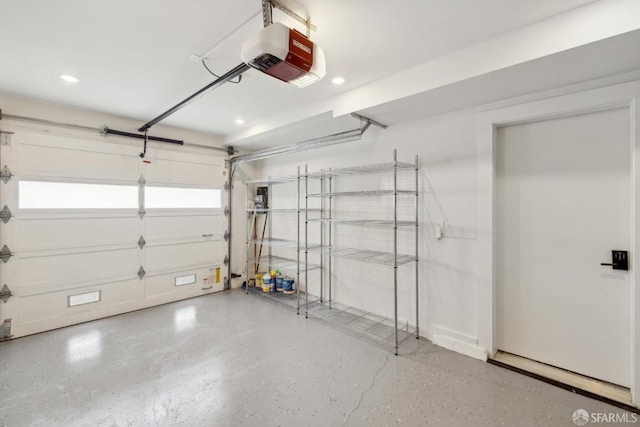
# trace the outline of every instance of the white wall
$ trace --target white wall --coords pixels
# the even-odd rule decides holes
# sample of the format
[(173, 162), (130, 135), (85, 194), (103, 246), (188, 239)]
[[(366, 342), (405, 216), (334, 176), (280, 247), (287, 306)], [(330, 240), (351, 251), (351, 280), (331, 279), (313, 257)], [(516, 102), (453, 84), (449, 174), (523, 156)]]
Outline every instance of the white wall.
[[(391, 162), (393, 149), (398, 149), (398, 161), (413, 162), (415, 154), (420, 157), (419, 191), (420, 239), (420, 323), (424, 329), (422, 334), (430, 338), (450, 330), (459, 339), (473, 343), (477, 333), (477, 231), (475, 223), (476, 181), (475, 113), (470, 111), (426, 119), (391, 127), (386, 130), (371, 128), (360, 141), (259, 162), (263, 176), (295, 175), (297, 165), (308, 165), (309, 171), (373, 163)], [(390, 291), (392, 284), (392, 268), (354, 261), (335, 260), (334, 265), (334, 286), (336, 301), (391, 317), (393, 308)], [(378, 239), (384, 232), (374, 228), (341, 228), (334, 232), (338, 244), (354, 247), (369, 247), (374, 244), (390, 251), (390, 234)], [(400, 267), (399, 317), (415, 324), (413, 264)], [(380, 203), (380, 216), (391, 213), (383, 200), (368, 202), (342, 199), (335, 200), (337, 212), (347, 216), (352, 208), (366, 207), (363, 203)], [(363, 186), (388, 188), (390, 177), (370, 176), (363, 178)], [(413, 250), (413, 233), (408, 230), (401, 233), (400, 251), (411, 254)], [(435, 240), (434, 224), (445, 221), (445, 239)], [(403, 215), (411, 215), (411, 202), (406, 206), (401, 203)], [(309, 283), (310, 292), (317, 293), (317, 284)], [(410, 184), (410, 179), (403, 175), (399, 182)], [(340, 180), (336, 179), (336, 189), (340, 190)], [(341, 233), (347, 233), (347, 239), (341, 239)], [(311, 232), (310, 240), (319, 234)], [(345, 185), (357, 185), (346, 181)]]
[[(411, 161), (415, 154), (420, 155), (420, 280), (421, 334), (443, 346), (482, 359), (495, 350), (493, 340), (493, 301), (491, 208), (493, 194), (485, 177), (492, 171), (492, 156), (487, 147), (492, 139), (491, 110), (500, 111), (501, 117), (525, 117), (527, 111), (535, 112), (534, 117), (545, 117), (545, 108), (549, 114), (569, 113), (579, 105), (584, 109), (610, 98), (619, 103), (631, 99), (636, 82), (556, 98), (528, 103), (521, 99), (501, 101), (500, 106), (485, 106), (396, 125), (383, 131), (373, 127), (361, 141), (265, 160), (256, 165), (263, 176), (294, 175), (297, 165), (308, 164), (310, 172), (324, 168), (366, 164), (390, 161), (392, 150), (396, 147), (400, 161)], [(378, 287), (391, 284), (384, 279), (392, 276), (381, 268), (356, 261), (337, 261), (334, 278), (337, 301), (387, 316), (392, 314), (392, 301)], [(412, 266), (401, 267), (401, 278), (399, 316), (415, 323), (412, 301)], [(377, 240), (375, 232), (358, 234), (347, 231), (350, 246), (385, 245), (391, 250), (390, 240)], [(630, 338), (637, 349), (639, 327), (638, 323), (640, 307), (635, 299), (635, 335)], [(433, 228), (441, 221), (445, 221), (445, 237), (441, 240), (435, 239)], [(633, 392), (637, 403), (640, 372), (636, 356)], [(388, 180), (366, 177), (361, 180), (371, 186), (388, 185)], [(344, 212), (359, 205), (343, 203)], [(404, 240), (400, 246), (407, 251), (409, 247)], [(310, 292), (314, 292), (314, 283), (309, 283)], [(565, 94), (561, 88), (555, 95)], [(632, 111), (636, 114), (636, 108), (632, 102)]]

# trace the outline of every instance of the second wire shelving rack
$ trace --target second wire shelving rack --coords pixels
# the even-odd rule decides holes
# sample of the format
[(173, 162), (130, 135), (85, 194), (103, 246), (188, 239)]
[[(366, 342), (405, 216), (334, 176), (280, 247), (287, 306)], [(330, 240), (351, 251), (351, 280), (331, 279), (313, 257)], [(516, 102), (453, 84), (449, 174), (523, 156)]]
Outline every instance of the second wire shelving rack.
[[(250, 185), (258, 185), (267, 186), (268, 204), (265, 208), (258, 208), (247, 206), (246, 211), (249, 215), (250, 225), (247, 229), (247, 256), (245, 264), (246, 292), (250, 293), (250, 278), (258, 273), (257, 266), (266, 266), (267, 272), (276, 269), (295, 274), (296, 278), (293, 302), (299, 315), (300, 309), (300, 283), (301, 273), (305, 273), (305, 286), (307, 281), (307, 272), (322, 269), (322, 264), (309, 263), (307, 258), (302, 262), (300, 257), (303, 246), (301, 240), (301, 192), (302, 177), (298, 167), (298, 175), (294, 177), (268, 178), (245, 181), (248, 189)], [(273, 238), (272, 216), (279, 213), (296, 214), (297, 233), (295, 239)], [(273, 185), (281, 184), (291, 184), (296, 183), (297, 193), (295, 208), (272, 208)], [(266, 236), (253, 236), (256, 224), (256, 219), (259, 214), (264, 214), (264, 227), (267, 232)], [(273, 254), (273, 248), (284, 248), (296, 251), (296, 259)], [(286, 302), (291, 302), (290, 298), (282, 293), (278, 293), (270, 296), (278, 298)], [(305, 238), (305, 245), (309, 251), (320, 249), (320, 244), (308, 245)], [(260, 246), (260, 253), (256, 249), (252, 255), (251, 246), (255, 249)], [(267, 253), (262, 255), (262, 247), (267, 247)], [(305, 296), (308, 301), (307, 293), (305, 287)]]
[[(308, 197), (318, 197), (322, 199), (322, 206), (328, 205), (328, 209), (323, 210), (320, 218), (309, 219), (305, 214), (305, 231), (308, 223), (317, 221), (327, 228), (328, 241), (326, 246), (322, 246), (328, 254), (328, 274), (329, 308), (332, 302), (332, 258), (334, 257), (378, 264), (393, 267), (393, 298), (394, 352), (398, 355), (399, 338), (398, 315), (398, 267), (415, 263), (415, 336), (419, 339), (419, 209), (419, 160), (417, 155), (414, 163), (397, 162), (397, 151), (393, 150), (393, 162), (379, 164), (336, 169), (327, 169), (312, 173), (308, 173), (305, 166), (305, 189), (309, 179), (320, 179), (322, 190), (318, 193), (309, 193), (305, 191), (305, 206), (308, 206)], [(393, 229), (393, 251), (386, 251), (341, 247), (333, 244), (334, 224), (346, 224), (385, 227)], [(334, 198), (351, 197), (388, 197), (392, 197), (393, 214), (392, 218), (358, 219), (334, 218)], [(334, 179), (339, 177), (391, 173), (393, 177), (392, 189), (383, 190), (371, 189), (356, 191), (333, 191)], [(415, 231), (415, 254), (399, 254), (398, 249), (398, 229), (402, 227), (413, 227)], [(398, 220), (398, 198), (407, 196), (414, 197), (414, 218), (410, 220)], [(398, 185), (398, 173), (404, 171), (414, 172), (413, 188), (400, 189)], [(307, 313), (309, 309), (307, 301), (306, 308)], [(320, 235), (326, 234), (322, 230)]]

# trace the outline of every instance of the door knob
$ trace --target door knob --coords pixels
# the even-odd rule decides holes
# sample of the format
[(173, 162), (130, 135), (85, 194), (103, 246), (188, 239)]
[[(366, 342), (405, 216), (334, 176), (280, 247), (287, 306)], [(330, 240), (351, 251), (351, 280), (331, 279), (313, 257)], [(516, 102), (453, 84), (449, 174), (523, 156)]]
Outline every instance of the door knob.
[(615, 270), (622, 270), (627, 271), (629, 270), (628, 259), (628, 251), (616, 250), (612, 250), (612, 259), (611, 263), (601, 263), (601, 266), (611, 266)]

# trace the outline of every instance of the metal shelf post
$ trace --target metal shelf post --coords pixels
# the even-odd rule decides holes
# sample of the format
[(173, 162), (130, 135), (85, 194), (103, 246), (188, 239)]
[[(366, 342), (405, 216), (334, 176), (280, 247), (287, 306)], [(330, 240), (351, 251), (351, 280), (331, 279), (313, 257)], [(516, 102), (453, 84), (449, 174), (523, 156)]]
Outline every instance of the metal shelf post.
[[(272, 236), (272, 214), (271, 216), (268, 211), (265, 215), (265, 220), (268, 221), (268, 239), (271, 240)], [(271, 207), (272, 191), (272, 185), (270, 182), (267, 187), (268, 188), (267, 192), (266, 203), (266, 207), (269, 208)], [(272, 256), (272, 249), (269, 244), (268, 253), (269, 260), (268, 269), (268, 273), (270, 273), (272, 265), (271, 266), (272, 260), (271, 262)]]
[(417, 155), (415, 157), (415, 276), (416, 320), (416, 339), (419, 339), (419, 159)]
[[(305, 266), (309, 265), (308, 264), (308, 168), (305, 164), (305, 225), (304, 229), (305, 235), (304, 239), (305, 247)], [(308, 318), (308, 310), (309, 306), (308, 301), (308, 268), (305, 268), (305, 318)]]
[[(328, 266), (328, 275), (329, 297), (329, 309), (333, 308), (332, 307), (332, 247), (333, 243), (332, 238), (332, 230), (333, 226), (332, 222), (328, 222), (328, 243), (329, 247)], [(329, 194), (333, 193), (332, 192), (332, 178), (331, 167), (329, 170), (328, 182), (328, 186)], [(332, 220), (332, 197), (330, 194), (329, 199), (329, 209), (328, 218)]]
[[(320, 263), (321, 267), (320, 276), (320, 303), (322, 304), (324, 301), (324, 273), (323, 269), (324, 265), (324, 253), (320, 252)], [(322, 248), (324, 245), (324, 222), (320, 222), (320, 244)], [(321, 197), (320, 218), (324, 218), (324, 213), (325, 199)], [(321, 193), (324, 193), (324, 179), (320, 179), (320, 189)]]
[[(247, 294), (249, 294), (249, 283), (250, 285), (249, 268), (250, 248), (251, 234), (255, 225), (255, 212), (253, 215), (249, 215), (252, 221), (249, 227), (247, 227), (246, 242), (247, 249), (246, 253), (245, 270), (245, 276), (246, 280), (245, 289)], [(247, 181), (246, 188), (248, 193), (249, 185)]]
[(398, 295), (397, 271), (398, 267), (397, 260), (397, 207), (397, 153), (394, 148), (393, 155), (393, 162), (394, 166), (393, 173), (393, 208), (394, 212), (393, 216), (393, 232), (394, 236), (393, 238), (394, 268), (394, 340), (394, 351), (395, 355), (398, 355), (398, 303), (397, 299)]
[(300, 165), (297, 168), (297, 231), (297, 242), (296, 246), (297, 260), (297, 275), (295, 287), (296, 299), (296, 307), (297, 315), (301, 314), (300, 313), (299, 289), (300, 287), (300, 240), (300, 184), (301, 186), (300, 177)]

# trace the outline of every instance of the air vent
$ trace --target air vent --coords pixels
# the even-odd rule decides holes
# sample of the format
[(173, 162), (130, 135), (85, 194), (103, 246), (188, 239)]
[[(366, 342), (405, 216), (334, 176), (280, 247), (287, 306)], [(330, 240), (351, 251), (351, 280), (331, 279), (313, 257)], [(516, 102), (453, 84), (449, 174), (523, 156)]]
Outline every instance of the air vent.
[(196, 282), (196, 275), (194, 274), (190, 274), (192, 275), (188, 275), (177, 277), (175, 279), (175, 286), (182, 286), (186, 285), (195, 284)]
[(99, 302), (101, 299), (101, 291), (95, 291), (81, 294), (72, 295), (68, 297), (68, 307), (72, 307), (92, 303)]

